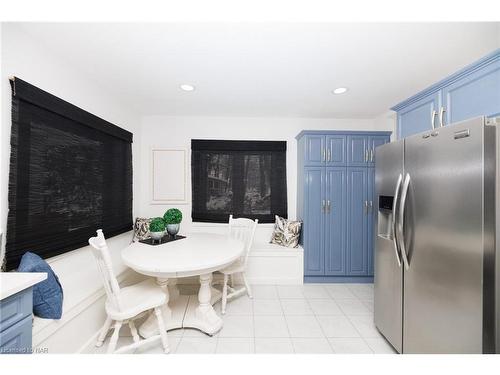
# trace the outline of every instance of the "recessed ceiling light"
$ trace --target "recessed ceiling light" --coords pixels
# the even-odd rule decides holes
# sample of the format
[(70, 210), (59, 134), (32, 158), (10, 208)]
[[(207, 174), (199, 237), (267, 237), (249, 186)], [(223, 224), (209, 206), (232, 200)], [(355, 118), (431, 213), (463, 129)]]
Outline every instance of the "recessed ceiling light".
[(348, 88), (344, 87), (339, 87), (333, 90), (334, 95), (335, 94), (342, 94), (348, 91)]
[(180, 85), (180, 88), (184, 91), (193, 91), (195, 90), (195, 86), (188, 84), (184, 84)]

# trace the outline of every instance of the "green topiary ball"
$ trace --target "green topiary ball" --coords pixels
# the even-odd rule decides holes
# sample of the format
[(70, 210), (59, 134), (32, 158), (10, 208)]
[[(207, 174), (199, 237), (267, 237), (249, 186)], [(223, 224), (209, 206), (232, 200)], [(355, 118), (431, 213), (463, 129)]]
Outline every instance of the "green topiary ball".
[(177, 224), (181, 223), (182, 219), (182, 214), (180, 210), (175, 208), (173, 208), (166, 211), (163, 217), (164, 220), (167, 225), (170, 224)]
[(149, 228), (150, 232), (161, 232), (165, 231), (166, 226), (165, 221), (160, 217), (159, 217), (152, 219), (152, 220), (149, 225)]

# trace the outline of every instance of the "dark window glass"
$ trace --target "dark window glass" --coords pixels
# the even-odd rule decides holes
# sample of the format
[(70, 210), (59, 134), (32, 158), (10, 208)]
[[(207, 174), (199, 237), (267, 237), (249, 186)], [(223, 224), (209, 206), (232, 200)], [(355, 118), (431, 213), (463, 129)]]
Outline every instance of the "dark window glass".
[(264, 141), (231, 141), (209, 140), (192, 140), (192, 171), (193, 205), (192, 217), (194, 221), (213, 222), (227, 222), (230, 213), (238, 217), (258, 218), (260, 223), (274, 222), (274, 215), (287, 217), (286, 164), (286, 142)]

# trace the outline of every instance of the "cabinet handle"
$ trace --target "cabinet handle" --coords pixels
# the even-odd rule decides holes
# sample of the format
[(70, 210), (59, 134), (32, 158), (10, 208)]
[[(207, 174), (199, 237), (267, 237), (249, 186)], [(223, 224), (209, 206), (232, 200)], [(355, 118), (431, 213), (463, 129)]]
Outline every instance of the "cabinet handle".
[(331, 151), (332, 150), (328, 149), (327, 154), (327, 161), (330, 162), (331, 160)]
[(326, 212), (326, 205), (325, 200), (322, 200), (322, 211), (325, 212)]
[(374, 158), (374, 151), (372, 148), (370, 151), (370, 162), (373, 162)]
[(364, 161), (367, 162), (368, 162), (368, 149), (365, 149)]
[(326, 207), (328, 215), (331, 211), (331, 207), (330, 200), (327, 200), (327, 205)]
[(435, 118), (437, 114), (437, 111), (435, 110), (433, 110), (431, 116), (431, 120), (432, 130), (436, 129), (435, 128)]
[(373, 212), (373, 201), (371, 200), (370, 199), (369, 204), (370, 212)]
[(322, 161), (325, 162), (326, 160), (326, 149), (323, 149), (322, 154)]
[(364, 209), (366, 215), (368, 212), (368, 202), (366, 199), (364, 202)]
[(444, 107), (441, 107), (440, 110), (439, 117), (440, 127), (443, 127), (444, 125), (444, 115), (445, 111)]

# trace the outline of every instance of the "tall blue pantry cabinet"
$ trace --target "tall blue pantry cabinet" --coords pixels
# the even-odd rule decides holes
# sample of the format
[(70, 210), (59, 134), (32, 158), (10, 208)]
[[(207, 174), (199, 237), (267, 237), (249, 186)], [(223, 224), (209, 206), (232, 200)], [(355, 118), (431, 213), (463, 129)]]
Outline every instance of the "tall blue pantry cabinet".
[(374, 214), (373, 208), (374, 186), (375, 147), (390, 142), (390, 132), (304, 131), (296, 137), (298, 144), (298, 185), (297, 216), (303, 223), (302, 242), (304, 249), (304, 274), (305, 282), (371, 282), (373, 278)]

